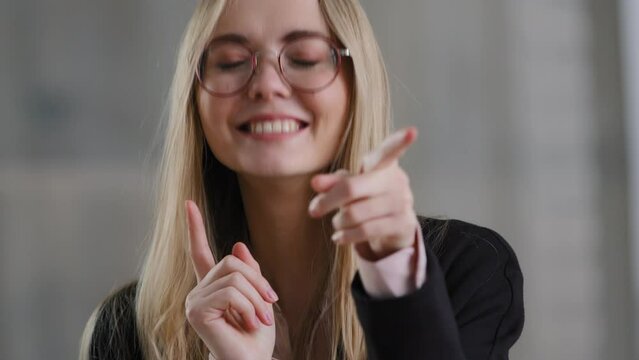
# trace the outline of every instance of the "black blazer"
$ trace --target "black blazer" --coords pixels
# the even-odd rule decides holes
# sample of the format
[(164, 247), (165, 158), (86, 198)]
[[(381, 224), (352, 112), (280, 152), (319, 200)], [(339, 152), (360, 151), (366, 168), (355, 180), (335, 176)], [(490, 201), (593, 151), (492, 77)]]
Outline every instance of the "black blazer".
[[(521, 334), (524, 321), (522, 274), (513, 250), (501, 236), (493, 230), (458, 220), (440, 220), (418, 216), (426, 247), (427, 263), (427, 279), (423, 286), (413, 293), (397, 298), (373, 299), (365, 292), (359, 274), (355, 275), (351, 288), (360, 322), (364, 330), (369, 359), (508, 359), (508, 351)], [(134, 281), (113, 294), (105, 301), (98, 314), (90, 348), (90, 359), (142, 359), (139, 342), (135, 328), (134, 300), (136, 287)]]

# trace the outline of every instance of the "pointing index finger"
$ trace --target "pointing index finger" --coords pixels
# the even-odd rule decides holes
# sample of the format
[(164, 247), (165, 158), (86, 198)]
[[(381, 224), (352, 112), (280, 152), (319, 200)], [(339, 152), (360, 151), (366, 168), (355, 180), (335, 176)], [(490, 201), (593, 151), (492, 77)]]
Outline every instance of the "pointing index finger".
[(215, 264), (215, 261), (207, 240), (205, 229), (201, 214), (196, 204), (190, 200), (186, 200), (185, 205), (189, 232), (190, 254), (195, 270), (198, 282), (212, 269)]
[(392, 134), (385, 139), (380, 146), (364, 157), (360, 171), (360, 173), (368, 172), (382, 168), (386, 166), (394, 161), (398, 160), (408, 147), (414, 142), (417, 137), (417, 128), (412, 126), (401, 130), (400, 130)]

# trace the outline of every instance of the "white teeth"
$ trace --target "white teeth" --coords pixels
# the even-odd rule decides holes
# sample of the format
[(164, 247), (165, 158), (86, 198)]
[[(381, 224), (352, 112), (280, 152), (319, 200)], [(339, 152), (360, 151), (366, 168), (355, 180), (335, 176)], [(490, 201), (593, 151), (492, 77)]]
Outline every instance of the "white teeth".
[(250, 124), (250, 132), (259, 134), (266, 133), (287, 133), (296, 132), (300, 129), (300, 125), (297, 121), (291, 120), (277, 120), (273, 121), (264, 121)]

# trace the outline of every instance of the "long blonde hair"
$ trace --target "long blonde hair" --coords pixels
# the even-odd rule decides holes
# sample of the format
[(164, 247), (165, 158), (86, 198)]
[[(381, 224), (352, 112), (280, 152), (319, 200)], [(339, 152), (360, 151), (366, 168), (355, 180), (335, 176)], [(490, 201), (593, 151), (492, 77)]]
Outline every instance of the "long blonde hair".
[[(178, 55), (176, 69), (170, 92), (170, 107), (161, 163), (157, 175), (154, 221), (149, 252), (146, 256), (138, 283), (135, 301), (136, 326), (145, 359), (206, 359), (206, 348), (185, 319), (184, 299), (197, 283), (189, 257), (187, 231), (183, 206), (185, 199), (193, 199), (203, 211), (213, 254), (218, 260), (229, 253), (233, 242), (246, 238), (246, 222), (235, 173), (217, 161), (206, 145), (195, 100), (195, 96), (198, 84), (195, 75), (199, 59), (228, 0), (206, 0), (199, 1), (184, 33)], [(369, 22), (358, 0), (319, 0), (320, 8), (333, 34), (352, 54), (353, 79), (348, 124), (336, 156), (329, 170), (341, 168), (356, 172), (363, 156), (378, 145), (388, 135), (391, 125), (388, 81), (382, 57)], [(359, 323), (350, 290), (351, 282), (356, 270), (354, 255), (350, 247), (331, 247), (331, 256), (322, 303), (330, 322), (329, 338), (331, 358), (336, 358), (340, 345), (345, 359), (357, 360), (366, 358), (366, 350), (362, 328)], [(295, 357), (300, 359), (313, 340), (313, 330), (319, 314), (307, 318), (298, 342), (294, 343)], [(81, 357), (88, 353), (98, 306), (86, 327), (82, 341)]]

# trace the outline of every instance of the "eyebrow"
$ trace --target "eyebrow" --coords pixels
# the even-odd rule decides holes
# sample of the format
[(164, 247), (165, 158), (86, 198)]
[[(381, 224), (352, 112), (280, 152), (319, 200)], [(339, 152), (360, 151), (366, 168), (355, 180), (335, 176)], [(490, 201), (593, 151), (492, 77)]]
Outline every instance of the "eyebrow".
[[(210, 43), (211, 45), (223, 42), (234, 42), (246, 45), (250, 44), (249, 39), (243, 35), (236, 33), (229, 33), (220, 35), (212, 39)], [(310, 36), (316, 36), (329, 37), (323, 33), (318, 31), (306, 30), (295, 30), (286, 34), (281, 40), (283, 42), (288, 42), (300, 38)]]

